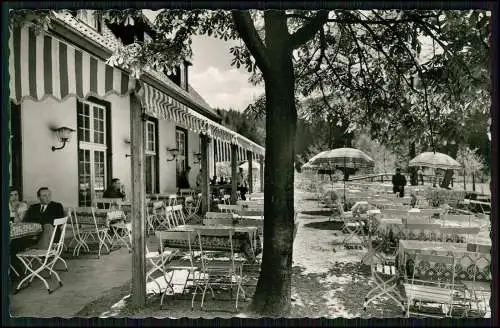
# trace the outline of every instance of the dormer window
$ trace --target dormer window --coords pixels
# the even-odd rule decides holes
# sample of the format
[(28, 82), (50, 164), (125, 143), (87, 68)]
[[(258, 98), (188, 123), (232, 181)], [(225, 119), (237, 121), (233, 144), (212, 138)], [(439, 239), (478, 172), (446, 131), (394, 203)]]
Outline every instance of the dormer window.
[(77, 10), (76, 18), (78, 19), (95, 30), (100, 33), (102, 32), (102, 18), (99, 12), (95, 10)]

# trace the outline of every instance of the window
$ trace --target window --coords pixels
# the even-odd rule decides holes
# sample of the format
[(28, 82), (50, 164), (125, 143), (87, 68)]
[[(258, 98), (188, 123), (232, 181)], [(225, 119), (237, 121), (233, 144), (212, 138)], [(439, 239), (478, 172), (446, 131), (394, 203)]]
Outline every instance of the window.
[(104, 105), (95, 103), (90, 101), (77, 101), (78, 149), (79, 200), (79, 206), (91, 206), (93, 195), (101, 196), (105, 189), (108, 176), (109, 165), (108, 162), (108, 145), (109, 141), (107, 127), (109, 113)]
[(151, 119), (146, 122), (145, 130), (146, 128), (146, 136), (145, 159), (145, 172), (146, 192), (147, 194), (158, 193), (159, 189), (158, 169), (157, 142), (157, 122)]
[(182, 171), (186, 170), (187, 166), (187, 131), (177, 126), (176, 131), (176, 147), (178, 150), (178, 154), (176, 158), (176, 168), (177, 186), (178, 184), (179, 178)]
[(102, 32), (102, 24), (101, 15), (98, 11), (94, 10), (78, 10), (76, 16), (78, 19), (95, 30), (100, 33)]

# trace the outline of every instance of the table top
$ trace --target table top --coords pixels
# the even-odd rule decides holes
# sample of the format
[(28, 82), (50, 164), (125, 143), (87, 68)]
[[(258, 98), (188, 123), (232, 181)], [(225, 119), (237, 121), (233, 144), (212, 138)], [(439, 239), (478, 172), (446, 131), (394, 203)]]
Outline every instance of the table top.
[(25, 237), (37, 235), (42, 232), (42, 225), (38, 223), (32, 222), (19, 222), (15, 223), (12, 223), (12, 225), (10, 229), (10, 239), (24, 238)]
[(240, 218), (244, 219), (255, 220), (263, 221), (264, 219), (264, 217), (259, 215), (244, 215), (234, 214), (233, 216), (236, 218)]
[(257, 230), (257, 227), (245, 226), (236, 226), (214, 225), (210, 226), (204, 225), (191, 225), (187, 224), (189, 225), (181, 225), (177, 226), (171, 230), (184, 231), (206, 230), (220, 229), (221, 230), (233, 230), (236, 232), (247, 233), (251, 233)]
[(418, 250), (441, 251), (467, 251), (467, 244), (463, 243), (440, 242), (436, 241), (407, 240), (399, 240), (400, 249), (405, 250)]

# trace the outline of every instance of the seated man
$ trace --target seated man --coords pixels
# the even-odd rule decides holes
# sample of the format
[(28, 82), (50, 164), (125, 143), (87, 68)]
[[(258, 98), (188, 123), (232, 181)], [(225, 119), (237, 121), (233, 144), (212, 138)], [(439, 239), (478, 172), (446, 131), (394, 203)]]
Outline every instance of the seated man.
[(119, 198), (123, 199), (126, 197), (125, 193), (123, 189), (123, 185), (121, 183), (120, 179), (116, 178), (113, 178), (112, 181), (111, 185), (105, 190), (103, 194), (103, 198)]
[[(37, 195), (39, 199), (39, 203), (31, 205), (27, 211), (24, 220), (26, 222), (34, 222), (39, 223), (43, 226), (43, 231), (40, 237), (36, 248), (46, 249), (48, 247), (53, 229), (53, 223), (54, 219), (66, 217), (66, 216), (62, 203), (51, 201), (51, 191), (46, 187), (42, 187), (37, 190)], [(57, 241), (61, 232), (57, 231), (54, 241)]]

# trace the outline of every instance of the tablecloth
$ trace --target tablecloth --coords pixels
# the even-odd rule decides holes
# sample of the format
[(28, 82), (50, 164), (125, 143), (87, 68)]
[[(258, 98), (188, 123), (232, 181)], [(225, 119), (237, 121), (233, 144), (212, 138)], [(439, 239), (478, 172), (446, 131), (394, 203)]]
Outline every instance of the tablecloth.
[(467, 251), (467, 245), (463, 243), (449, 243), (410, 240), (399, 240), (398, 263), (399, 269), (406, 273), (406, 277), (411, 277), (415, 269), (415, 277), (419, 279), (430, 280), (434, 280), (439, 279), (442, 275), (451, 274), (450, 270), (445, 270), (441, 264), (437, 264), (425, 261), (420, 262), (418, 267), (414, 267), (415, 254), (423, 254), (449, 256), (453, 256), (456, 258), (455, 269), (455, 279), (460, 280), (473, 280), (475, 273), (477, 281), (490, 281), (492, 277), (491, 272), (491, 253), (481, 252), (473, 252)]
[(39, 235), (42, 231), (42, 225), (38, 223), (28, 222), (19, 222), (17, 223), (13, 223), (11, 224), (10, 233), (10, 239), (15, 239)]
[[(233, 249), (235, 252), (244, 254), (247, 259), (251, 261), (255, 261), (255, 256), (262, 252), (259, 234), (255, 234), (255, 243), (252, 239), (252, 232), (256, 232), (256, 227), (244, 227), (232, 226), (235, 230), (233, 237)], [(202, 246), (204, 250), (219, 251), (228, 251), (232, 248), (228, 237), (208, 236), (202, 236)], [(187, 231), (193, 231), (197, 229), (213, 229), (219, 227), (217, 226), (189, 225), (181, 225), (174, 228), (174, 230)], [(174, 240), (165, 240), (164, 245), (165, 247), (174, 248), (188, 249), (189, 246), (187, 242)], [(199, 248), (197, 239), (192, 243), (192, 247)], [(223, 228), (229, 228), (223, 226), (218, 226)]]

